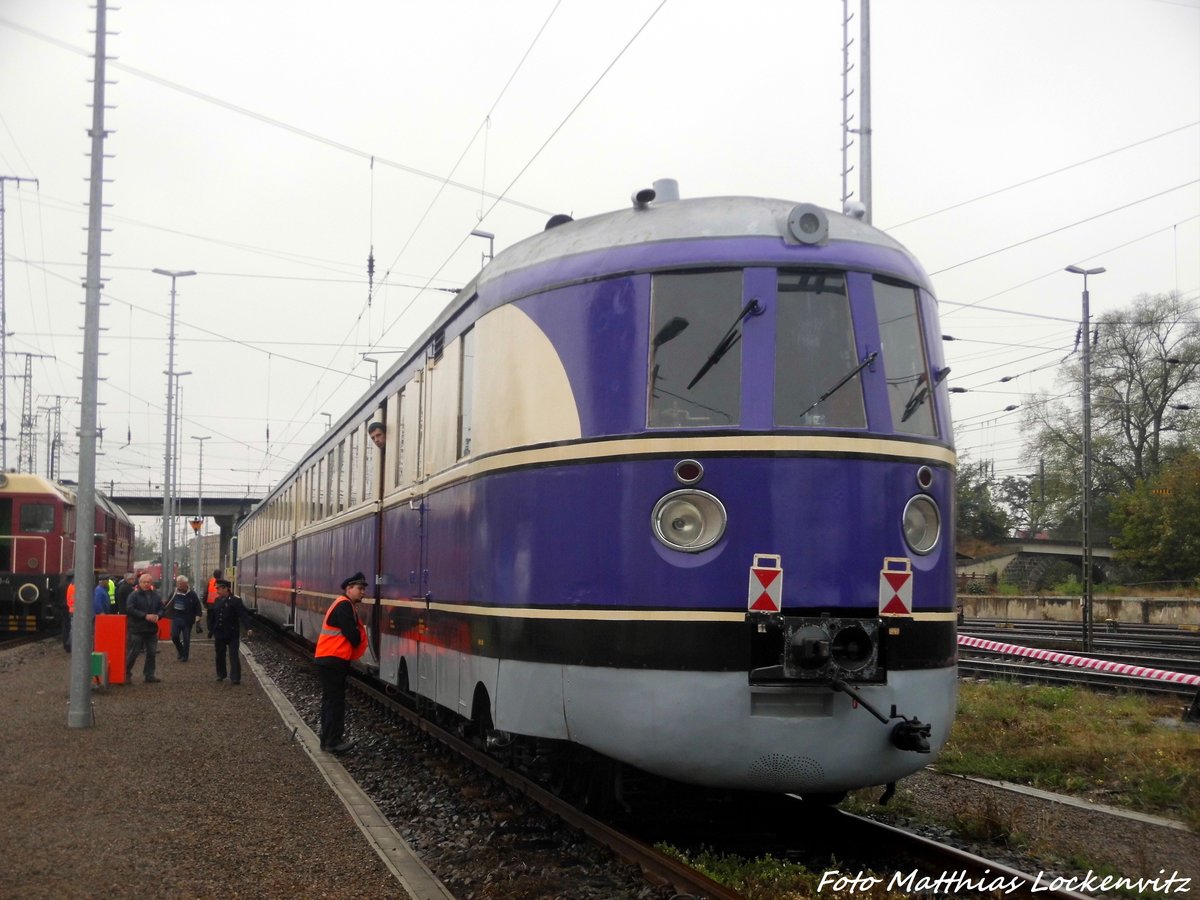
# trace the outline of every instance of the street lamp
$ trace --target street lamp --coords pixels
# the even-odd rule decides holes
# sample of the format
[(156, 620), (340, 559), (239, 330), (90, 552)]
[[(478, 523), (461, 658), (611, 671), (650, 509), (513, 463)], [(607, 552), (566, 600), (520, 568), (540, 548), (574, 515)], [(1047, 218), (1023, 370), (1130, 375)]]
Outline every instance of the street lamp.
[(193, 577), (197, 579), (201, 578), (205, 569), (198, 565), (201, 550), (200, 541), (200, 530), (203, 524), (203, 442), (207, 440), (212, 436), (193, 436), (191, 438), (199, 442), (198, 506), (196, 518), (193, 523), (194, 534), (196, 538), (195, 549), (192, 562)]
[(164, 470), (163, 518), (162, 527), (163, 563), (163, 579), (167, 577), (171, 561), (169, 557), (169, 537), (171, 530), (171, 500), (174, 412), (174, 353), (175, 333), (176, 279), (196, 275), (195, 270), (176, 271), (154, 268), (153, 273), (169, 277), (171, 282), (169, 328), (166, 411)]
[(179, 463), (182, 457), (182, 388), (181, 379), (192, 374), (191, 370), (174, 372), (175, 402), (175, 417), (174, 432), (175, 442), (172, 469), (172, 508), (169, 547), (172, 566), (172, 575), (174, 575), (175, 557), (175, 550), (177, 546), (176, 537), (177, 520), (181, 513), (181, 501), (179, 482)]
[(379, 363), (378, 359), (373, 357), (366, 353), (361, 353), (360, 356), (364, 361), (372, 363), (374, 367), (373, 375), (370, 382), (373, 384), (378, 380), (378, 367)]
[(1093, 605), (1091, 521), (1091, 412), (1090, 385), (1090, 315), (1087, 282), (1088, 275), (1097, 275), (1107, 271), (1103, 266), (1087, 269), (1071, 264), (1064, 271), (1083, 276), (1081, 341), (1082, 349), (1082, 408), (1083, 422), (1082, 449), (1083, 461), (1081, 511), (1082, 529), (1083, 596), (1082, 624), (1083, 652), (1090, 652), (1093, 648)]
[(489, 250), (485, 257), (481, 252), (481, 265), (494, 259), (494, 243), (495, 235), (487, 231), (477, 229), (470, 232), (471, 236), (479, 237), (488, 240), (489, 244)]

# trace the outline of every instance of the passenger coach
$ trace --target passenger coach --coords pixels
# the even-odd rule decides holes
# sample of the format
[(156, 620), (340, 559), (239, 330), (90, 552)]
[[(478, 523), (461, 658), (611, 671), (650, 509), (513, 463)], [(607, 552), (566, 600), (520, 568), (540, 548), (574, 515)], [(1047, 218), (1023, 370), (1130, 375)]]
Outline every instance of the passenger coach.
[[(377, 573), (366, 607), (372, 648), (363, 661), (385, 680), (461, 716), (494, 746), (537, 745), (540, 758), (569, 758), (579, 747), (689, 783), (824, 795), (896, 779), (922, 767), (947, 739), (956, 703), (952, 517), (955, 468), (936, 303), (925, 271), (898, 242), (860, 221), (806, 204), (746, 197), (683, 199), (644, 190), (627, 209), (576, 221), (556, 216), (545, 231), (502, 252), (448, 306), (430, 328), (304, 458), (239, 530), (241, 590), (260, 612), (314, 642), (325, 610), (349, 572)], [(387, 425), (387, 445), (376, 449), (366, 431), (375, 419)]]

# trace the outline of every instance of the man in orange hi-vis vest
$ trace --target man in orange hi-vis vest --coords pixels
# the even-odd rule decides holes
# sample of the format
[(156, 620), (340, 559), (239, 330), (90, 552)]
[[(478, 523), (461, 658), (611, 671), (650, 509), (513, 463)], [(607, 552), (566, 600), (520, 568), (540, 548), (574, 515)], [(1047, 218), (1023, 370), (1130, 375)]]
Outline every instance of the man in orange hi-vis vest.
[(65, 591), (65, 600), (66, 614), (63, 618), (63, 625), (62, 638), (64, 649), (69, 652), (71, 648), (72, 621), (75, 605), (76, 589), (73, 572), (67, 575), (67, 585)]
[[(214, 608), (218, 598), (217, 588), (219, 580), (223, 580), (222, 570), (216, 569), (213, 573), (208, 582), (205, 598), (206, 612), (206, 630), (209, 637), (213, 636), (213, 626)], [(199, 633), (199, 625), (197, 622), (197, 633)]]
[(361, 657), (367, 648), (367, 634), (355, 608), (365, 594), (367, 583), (364, 573), (358, 572), (341, 583), (342, 593), (327, 610), (317, 642), (314, 657), (322, 687), (320, 750), (341, 754), (353, 747), (353, 742), (344, 740), (345, 688), (352, 661)]

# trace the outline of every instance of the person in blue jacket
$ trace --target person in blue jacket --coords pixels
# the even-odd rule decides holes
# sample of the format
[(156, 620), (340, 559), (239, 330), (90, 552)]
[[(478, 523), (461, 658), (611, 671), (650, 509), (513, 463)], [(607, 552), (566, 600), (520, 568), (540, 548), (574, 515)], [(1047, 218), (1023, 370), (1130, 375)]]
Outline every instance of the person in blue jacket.
[(110, 612), (110, 598), (107, 585), (107, 578), (103, 575), (99, 575), (97, 581), (93, 595), (93, 611), (94, 615), (102, 615)]
[(179, 661), (186, 662), (189, 658), (192, 627), (202, 614), (203, 610), (199, 597), (190, 587), (187, 577), (179, 576), (176, 580), (175, 592), (168, 602), (168, 613), (171, 619), (171, 639), (176, 649)]

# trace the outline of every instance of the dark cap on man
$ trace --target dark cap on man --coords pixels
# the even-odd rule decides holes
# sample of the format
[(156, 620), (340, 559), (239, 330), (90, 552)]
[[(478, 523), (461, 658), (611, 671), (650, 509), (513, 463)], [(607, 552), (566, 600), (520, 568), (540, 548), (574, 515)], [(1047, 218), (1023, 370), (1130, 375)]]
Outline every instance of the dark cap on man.
[(341, 589), (344, 590), (353, 585), (359, 585), (366, 587), (368, 583), (364, 574), (360, 571), (345, 580), (341, 584)]
[(231, 589), (232, 586), (230, 581), (225, 579), (217, 579), (215, 583), (216, 588), (220, 588)]

